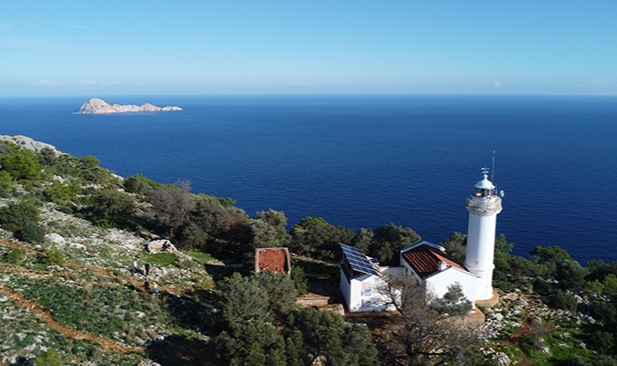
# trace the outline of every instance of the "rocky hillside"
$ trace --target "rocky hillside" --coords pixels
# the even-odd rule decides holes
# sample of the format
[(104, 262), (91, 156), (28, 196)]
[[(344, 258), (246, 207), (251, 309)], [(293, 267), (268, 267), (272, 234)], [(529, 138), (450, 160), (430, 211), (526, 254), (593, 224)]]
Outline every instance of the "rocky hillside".
[[(82, 164), (85, 160), (67, 156), (65, 168), (74, 163), (75, 170), (69, 173), (57, 167), (54, 175), (42, 176), (32, 180), (23, 179), (1, 189), (0, 208), (10, 208), (13, 212), (25, 206), (24, 200), (43, 199), (26, 210), (37, 208), (36, 227), (43, 229), (43, 236), (28, 241), (24, 228), (16, 222), (9, 225), (8, 210), (0, 212), (0, 317), (0, 365), (32, 364), (52, 356), (63, 364), (138, 365), (173, 364), (206, 364), (209, 357), (206, 353), (208, 336), (204, 330), (212, 311), (210, 290), (214, 287), (211, 274), (224, 267), (223, 263), (205, 254), (194, 252), (179, 252), (171, 243), (153, 234), (102, 227), (75, 215), (66, 208), (73, 204), (84, 205), (87, 192), (80, 192), (73, 200), (62, 205), (44, 198), (46, 188), (78, 178), (80, 168), (93, 169)], [(11, 141), (14, 151), (24, 152), (24, 159), (33, 156), (26, 151), (34, 151), (48, 158), (63, 159), (64, 154), (54, 147), (23, 136), (0, 136), (0, 140)], [(117, 185), (122, 180), (111, 172), (97, 167), (92, 180), (80, 180), (79, 184), (91, 194), (104, 187)], [(158, 284), (159, 294), (153, 294), (145, 288), (145, 281)], [(147, 275), (144, 269), (146, 262), (151, 266)], [(8, 145), (0, 144), (4, 153)]]
[[(189, 193), (182, 182), (167, 187), (139, 175), (125, 179), (98, 165), (98, 160), (91, 156), (79, 158), (65, 154), (54, 147), (23, 136), (0, 136), (0, 337), (0, 366), (42, 364), (91, 365), (227, 365), (235, 356), (272, 361), (274, 343), (280, 355), (296, 351), (298, 365), (324, 365), (333, 354), (353, 360), (355, 344), (343, 344), (331, 355), (318, 355), (326, 347), (342, 339), (369, 340), (361, 349), (374, 350), (375, 364), (349, 360), (348, 365), (403, 363), (404, 357), (395, 340), (401, 331), (394, 315), (375, 325), (376, 316), (339, 318), (298, 311), (273, 315), (271, 310), (264, 311), (262, 319), (242, 320), (227, 329), (223, 323), (243, 306), (253, 311), (256, 303), (234, 297), (260, 291), (247, 277), (228, 276), (234, 272), (249, 273), (245, 266), (256, 247), (293, 245), (294, 237), (285, 230), (286, 220), (283, 213), (270, 210), (251, 218), (233, 205), (233, 200)], [(605, 274), (581, 286), (584, 269), (555, 247), (540, 250), (546, 262), (532, 262), (506, 254), (498, 243), (499, 271), (503, 271), (504, 262), (511, 267), (500, 275), (501, 303), (492, 309), (483, 309), (487, 323), (471, 330), (482, 342), (467, 362), (474, 365), (561, 364), (574, 358), (578, 365), (596, 364), (611, 365), (614, 340), (610, 331), (615, 311), (611, 301), (617, 293), (617, 278), (611, 273), (617, 266), (595, 263), (595, 272)], [(304, 263), (313, 278), (337, 283), (339, 271), (336, 261), (325, 262), (295, 255), (293, 275), (300, 272), (296, 266)], [(313, 218), (300, 232), (306, 234), (313, 228), (339, 230)], [(296, 296), (293, 288), (278, 295), (281, 299)], [(228, 292), (216, 290), (225, 281)], [(283, 281), (271, 287), (275, 290), (282, 288)], [(556, 276), (547, 271), (554, 267), (558, 271)], [(313, 342), (321, 336), (330, 341)], [(311, 245), (319, 236), (310, 236)], [(220, 305), (226, 297), (228, 306)], [(298, 322), (305, 316), (308, 323)], [(310, 328), (315, 323), (320, 330)]]
[(97, 98), (91, 98), (79, 108), (76, 114), (102, 114), (119, 113), (142, 112), (174, 111), (179, 111), (183, 109), (176, 106), (170, 106), (158, 107), (146, 102), (142, 106), (134, 105), (129, 105), (111, 104)]

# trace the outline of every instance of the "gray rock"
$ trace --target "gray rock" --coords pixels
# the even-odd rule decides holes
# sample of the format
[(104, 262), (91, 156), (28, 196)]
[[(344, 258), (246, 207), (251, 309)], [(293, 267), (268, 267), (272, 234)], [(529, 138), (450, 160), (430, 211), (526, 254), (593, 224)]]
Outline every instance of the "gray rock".
[(152, 254), (164, 252), (169, 253), (174, 253), (178, 252), (176, 248), (170, 241), (166, 239), (162, 239), (144, 243), (144, 248), (147, 252)]
[(44, 236), (46, 237), (46, 238), (56, 244), (63, 245), (66, 243), (65, 238), (60, 235), (55, 233), (51, 233)]
[(86, 248), (86, 246), (82, 244), (74, 243), (69, 243), (69, 247), (73, 249), (78, 249), (85, 250)]
[(13, 143), (23, 148), (36, 152), (40, 152), (44, 148), (49, 148), (54, 152), (56, 156), (65, 154), (54, 146), (43, 142), (36, 141), (29, 137), (21, 135), (0, 135), (0, 140), (8, 141)]

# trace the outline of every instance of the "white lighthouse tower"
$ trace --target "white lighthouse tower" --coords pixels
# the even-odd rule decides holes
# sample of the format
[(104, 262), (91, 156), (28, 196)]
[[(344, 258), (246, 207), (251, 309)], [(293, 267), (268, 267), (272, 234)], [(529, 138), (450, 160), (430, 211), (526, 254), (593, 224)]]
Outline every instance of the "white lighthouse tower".
[(466, 208), (469, 213), (468, 233), (466, 256), (464, 264), (469, 271), (478, 277), (476, 288), (476, 293), (475, 300), (479, 301), (498, 302), (497, 294), (493, 292), (492, 285), (492, 277), (494, 266), (493, 261), (496, 230), (496, 217), (502, 210), (501, 197), (495, 194), (495, 187), (492, 182), (488, 180), (488, 169), (482, 169), (483, 179), (476, 184), (474, 193), (467, 198), (466, 203)]

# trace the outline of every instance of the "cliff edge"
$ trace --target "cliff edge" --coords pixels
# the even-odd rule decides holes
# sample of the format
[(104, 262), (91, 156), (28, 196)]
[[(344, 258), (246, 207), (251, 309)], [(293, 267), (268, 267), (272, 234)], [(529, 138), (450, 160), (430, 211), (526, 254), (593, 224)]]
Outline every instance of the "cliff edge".
[(110, 104), (98, 98), (91, 98), (79, 108), (76, 114), (100, 114), (119, 113), (142, 112), (172, 111), (180, 111), (182, 108), (175, 106), (158, 107), (146, 102), (142, 106), (131, 105)]

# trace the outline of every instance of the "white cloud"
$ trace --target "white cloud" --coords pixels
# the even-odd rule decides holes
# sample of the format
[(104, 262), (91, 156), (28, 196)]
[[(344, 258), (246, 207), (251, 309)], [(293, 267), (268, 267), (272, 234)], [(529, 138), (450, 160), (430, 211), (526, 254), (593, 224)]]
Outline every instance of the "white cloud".
[(578, 86), (582, 88), (587, 88), (602, 89), (611, 88), (613, 87), (609, 84), (603, 81), (598, 79), (599, 80), (592, 80), (591, 82), (583, 83), (579, 83)]
[(121, 83), (120, 82), (113, 80), (109, 81), (105, 80), (101, 80), (97, 81), (93, 80), (82, 80), (77, 83), (82, 86), (101, 85), (118, 85)]
[(496, 87), (501, 87), (502, 85), (499, 81), (495, 80), (491, 83)]
[(57, 87), (66, 85), (66, 83), (54, 80), (40, 79), (40, 80), (34, 83), (34, 85), (38, 86), (49, 87)]

